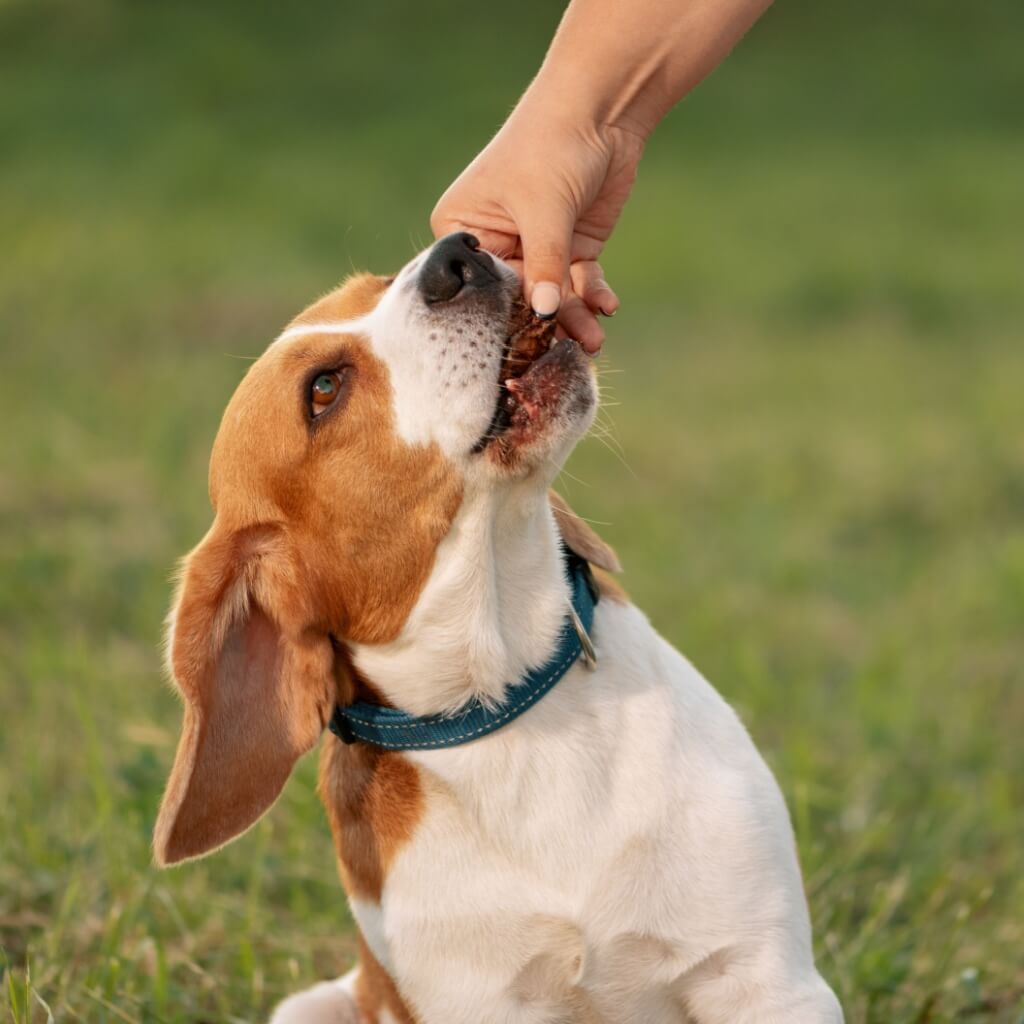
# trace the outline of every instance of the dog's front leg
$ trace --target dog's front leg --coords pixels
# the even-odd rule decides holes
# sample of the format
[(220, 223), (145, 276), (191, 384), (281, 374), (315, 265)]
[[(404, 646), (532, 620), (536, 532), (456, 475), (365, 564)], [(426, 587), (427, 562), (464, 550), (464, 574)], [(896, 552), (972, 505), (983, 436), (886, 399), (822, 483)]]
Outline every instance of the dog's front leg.
[(753, 952), (721, 960), (717, 958), (692, 974), (688, 980), (684, 998), (695, 1018), (703, 1024), (843, 1024), (843, 1013), (835, 995), (810, 963), (793, 970), (780, 969), (775, 957), (763, 957)]
[(354, 989), (358, 967), (342, 977), (330, 982), (322, 982), (287, 998), (276, 1007), (269, 1024), (363, 1024), (355, 1002)]

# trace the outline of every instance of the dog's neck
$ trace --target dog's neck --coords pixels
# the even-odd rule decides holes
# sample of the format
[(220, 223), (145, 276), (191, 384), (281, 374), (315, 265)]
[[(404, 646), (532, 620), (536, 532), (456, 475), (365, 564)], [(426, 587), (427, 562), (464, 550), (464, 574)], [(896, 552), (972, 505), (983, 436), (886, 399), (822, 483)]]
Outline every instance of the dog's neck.
[(529, 669), (545, 662), (554, 651), (570, 598), (558, 531), (546, 495), (535, 483), (497, 492), (489, 488), (469, 490), (447, 536), (439, 546), (432, 572), (399, 638), (387, 645), (354, 647), (354, 663), (373, 687), (398, 708), (419, 715), (455, 710), (473, 698), (501, 702), (508, 684), (517, 682)]

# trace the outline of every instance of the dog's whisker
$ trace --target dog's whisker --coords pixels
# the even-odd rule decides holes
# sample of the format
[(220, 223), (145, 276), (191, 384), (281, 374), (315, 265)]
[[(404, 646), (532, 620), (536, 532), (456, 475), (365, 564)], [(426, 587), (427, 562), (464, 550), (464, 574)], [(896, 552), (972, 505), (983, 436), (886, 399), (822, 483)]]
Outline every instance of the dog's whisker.
[(544, 460), (550, 465), (558, 469), (558, 478), (564, 476), (589, 489), (592, 485), (569, 472), (564, 466), (560, 467), (548, 456)]
[(613, 445), (608, 434), (596, 431), (592, 428), (587, 435), (588, 438), (592, 437), (605, 447), (630, 474), (634, 479), (639, 480), (639, 477), (628, 462), (626, 458), (624, 450)]

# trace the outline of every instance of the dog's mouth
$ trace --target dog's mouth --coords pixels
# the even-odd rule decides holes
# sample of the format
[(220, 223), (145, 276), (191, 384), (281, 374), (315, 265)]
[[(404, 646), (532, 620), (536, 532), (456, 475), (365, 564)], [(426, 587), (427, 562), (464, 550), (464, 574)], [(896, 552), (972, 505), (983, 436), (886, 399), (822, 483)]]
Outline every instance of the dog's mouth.
[[(531, 417), (539, 410), (539, 404), (528, 386), (555, 350), (555, 320), (539, 318), (520, 297), (513, 302), (508, 325), (508, 335), (497, 381), (499, 392), (492, 418), (485, 432), (472, 448), (473, 453), (479, 453), (507, 433), (519, 413)], [(576, 346), (576, 342), (564, 341), (557, 344)]]

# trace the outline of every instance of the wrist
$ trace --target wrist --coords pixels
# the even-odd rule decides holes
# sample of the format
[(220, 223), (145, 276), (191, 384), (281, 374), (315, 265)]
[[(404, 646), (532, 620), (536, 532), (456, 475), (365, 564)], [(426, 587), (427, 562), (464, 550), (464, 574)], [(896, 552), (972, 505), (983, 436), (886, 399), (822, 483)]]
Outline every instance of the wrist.
[(612, 77), (599, 71), (591, 64), (579, 66), (562, 58), (551, 60), (550, 54), (516, 108), (524, 107), (528, 117), (566, 126), (573, 130), (599, 135), (607, 128), (620, 129), (638, 137), (644, 144), (675, 101), (666, 87), (664, 68), (655, 56), (648, 62), (632, 69), (625, 79)]
[(549, 154), (568, 154), (581, 144), (593, 150), (605, 150), (604, 132), (594, 110), (560, 85), (538, 76), (520, 99), (502, 130), (502, 134), (510, 135), (509, 143), (518, 149), (528, 149), (536, 155)]

